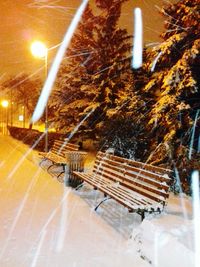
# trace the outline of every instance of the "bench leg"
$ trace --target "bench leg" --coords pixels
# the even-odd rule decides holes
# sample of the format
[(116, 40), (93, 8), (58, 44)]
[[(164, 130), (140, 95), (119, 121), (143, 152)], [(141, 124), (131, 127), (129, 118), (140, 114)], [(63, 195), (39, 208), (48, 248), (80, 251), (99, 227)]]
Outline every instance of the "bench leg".
[(40, 168), (41, 167), (43, 162), (44, 162), (49, 159), (45, 158), (43, 158), (39, 164)]
[[(63, 169), (63, 171), (61, 171), (56, 177), (57, 179), (60, 183), (64, 183), (65, 186), (67, 186), (68, 179), (69, 173), (68, 173), (66, 164), (61, 164), (62, 165)], [(60, 176), (64, 174), (64, 177)], [(59, 164), (57, 164), (57, 165), (61, 165)]]
[(142, 211), (141, 214), (141, 221), (143, 221), (145, 217), (145, 211)]
[(47, 172), (49, 172), (51, 168), (52, 167), (56, 165), (53, 163), (47, 168)]
[(145, 217), (145, 210), (138, 210), (137, 212), (141, 217), (141, 221), (143, 221)]
[(82, 183), (78, 185), (75, 189), (76, 191), (80, 189), (82, 186), (83, 188), (84, 182), (82, 182)]
[(104, 197), (104, 199), (96, 206), (94, 210), (97, 211), (98, 207), (104, 202), (112, 198), (110, 197)]
[[(148, 212), (144, 210), (140, 210), (137, 212), (140, 216), (141, 214), (141, 221), (143, 221), (145, 217), (145, 212)], [(159, 207), (157, 210), (153, 210), (153, 208), (150, 212), (149, 210), (149, 213), (155, 213), (155, 212), (160, 214), (161, 213), (161, 209)]]
[(64, 173), (63, 171), (59, 173), (56, 177), (57, 180), (61, 183), (65, 182), (64, 181), (63, 177), (60, 176)]

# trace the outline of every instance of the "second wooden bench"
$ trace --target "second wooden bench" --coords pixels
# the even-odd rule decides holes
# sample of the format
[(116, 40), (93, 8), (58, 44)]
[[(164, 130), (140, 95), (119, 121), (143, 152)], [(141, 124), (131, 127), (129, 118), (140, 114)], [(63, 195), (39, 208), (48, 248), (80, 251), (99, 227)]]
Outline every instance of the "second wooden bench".
[(135, 212), (141, 215), (142, 220), (145, 218), (145, 213), (158, 212), (160, 213), (164, 208), (169, 194), (170, 180), (169, 176), (172, 175), (172, 171), (170, 170), (131, 160), (100, 152), (98, 152), (92, 173), (86, 173), (74, 172), (79, 178), (93, 186), (94, 189), (97, 189), (103, 192), (105, 197), (97, 206), (95, 209), (96, 211), (99, 205), (108, 199), (112, 198), (124, 206), (127, 207), (130, 212)]
[(43, 162), (47, 160), (51, 162), (51, 164), (52, 165), (48, 166), (47, 171), (51, 171), (49, 170), (56, 165), (60, 165), (63, 167), (63, 171), (58, 174), (57, 178), (59, 179), (59, 178), (65, 171), (65, 167), (67, 163), (66, 154), (66, 153), (79, 151), (78, 150), (80, 145), (69, 143), (67, 138), (63, 140), (55, 140), (52, 147), (49, 152), (42, 152), (38, 154), (43, 158), (40, 164), (41, 166)]

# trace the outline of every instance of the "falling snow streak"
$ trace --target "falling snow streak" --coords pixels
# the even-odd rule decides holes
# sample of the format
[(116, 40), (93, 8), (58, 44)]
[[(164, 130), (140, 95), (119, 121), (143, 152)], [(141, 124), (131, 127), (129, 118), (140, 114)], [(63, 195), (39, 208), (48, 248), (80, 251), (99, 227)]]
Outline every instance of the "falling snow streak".
[(2, 75), (1, 73), (0, 80), (4, 80), (3, 79), (6, 75), (6, 73), (3, 73)]
[(154, 245), (154, 267), (158, 267), (158, 260), (159, 246), (160, 233), (159, 232), (155, 232)]
[(199, 173), (198, 171), (194, 171), (192, 174), (192, 191), (193, 209), (194, 226), (194, 230), (195, 254), (195, 267), (199, 267), (200, 265), (200, 225), (200, 194), (199, 187), (200, 189), (199, 178)]
[(68, 29), (61, 45), (56, 55), (55, 59), (49, 72), (49, 74), (46, 81), (41, 94), (35, 110), (33, 114), (32, 121), (34, 123), (40, 119), (44, 111), (45, 107), (47, 104), (49, 96), (51, 92), (52, 87), (56, 78), (57, 73), (61, 62), (67, 49), (75, 30), (87, 5), (88, 4), (88, 0), (84, 0), (75, 15)]
[(132, 66), (135, 70), (136, 69), (140, 68), (142, 66), (142, 62), (143, 44), (143, 37), (142, 16), (142, 12), (140, 8), (135, 8), (134, 13), (134, 37), (133, 52), (132, 57), (133, 55)]
[(181, 22), (170, 15), (165, 11), (158, 6), (156, 4), (155, 6), (158, 10), (158, 11), (162, 13), (164, 12), (164, 15), (167, 17), (171, 18), (175, 23), (173, 23), (168, 20), (168, 23), (173, 26), (175, 26), (175, 29), (171, 30), (172, 31), (176, 31), (182, 29), (180, 30), (187, 31), (188, 29), (189, 28), (184, 28), (177, 24), (177, 23)]
[(47, 1), (35, 0), (37, 1), (33, 1), (33, 3), (28, 4), (29, 9), (30, 8), (47, 9), (54, 9), (63, 10), (65, 12), (69, 10), (73, 10), (76, 8), (70, 7), (68, 7), (60, 5), (56, 5), (57, 3), (59, 4), (60, 0), (49, 2), (51, 1)]
[(53, 219), (61, 205), (65, 202), (68, 196), (71, 191), (71, 189), (66, 189), (68, 190), (64, 192), (64, 195), (62, 199), (58, 205), (52, 212), (44, 225), (41, 230), (39, 234), (39, 241), (37, 249), (33, 260), (31, 266), (32, 267), (36, 266), (37, 262), (40, 252), (41, 248), (45, 238), (47, 230), (47, 228), (50, 223)]
[(29, 149), (28, 150), (19, 161), (15, 166), (11, 172), (9, 174), (7, 178), (7, 180), (9, 180), (13, 177), (15, 173), (19, 168), (24, 161), (31, 152), (36, 146), (44, 137), (46, 133), (45, 133), (41, 134), (41, 135), (31, 148)]
[[(22, 84), (30, 78), (34, 77), (35, 76), (43, 70), (43, 67), (38, 68), (34, 73), (33, 73), (29, 75), (25, 78), (17, 83), (16, 83), (12, 86), (8, 88), (11, 90), (18, 87), (18, 86)], [(15, 78), (20, 77), (21, 73), (22, 74), (24, 73), (22, 72), (17, 74)]]
[(183, 213), (185, 221), (186, 220), (188, 220), (188, 216), (187, 211), (185, 204), (185, 202), (183, 196), (183, 192), (180, 179), (178, 170), (175, 166), (175, 174), (177, 185), (178, 189), (179, 187), (180, 197), (181, 206)]
[[(58, 252), (58, 253), (62, 251), (64, 244), (64, 242), (66, 234), (68, 221), (67, 218), (68, 220), (67, 214), (68, 216), (68, 210), (66, 202), (64, 202), (62, 203), (61, 212), (60, 224), (58, 238), (56, 246), (56, 252)], [(65, 195), (68, 189), (64, 187), (64, 195)]]
[(199, 154), (200, 150), (200, 136), (199, 134), (198, 141), (198, 147), (197, 151)]
[(152, 64), (151, 71), (152, 72), (153, 72), (158, 61), (158, 60), (162, 54), (162, 50), (156, 57)]
[(45, 229), (42, 234), (38, 247), (37, 248), (37, 252), (36, 250), (35, 256), (31, 265), (31, 267), (35, 267), (37, 263), (38, 259), (38, 257), (39, 257), (43, 242), (44, 242), (46, 236), (47, 230)]
[(36, 183), (38, 179), (38, 173), (41, 171), (38, 169), (37, 173), (36, 173), (31, 181), (27, 190), (20, 205), (14, 220), (13, 222), (7, 238), (1, 251), (0, 256), (0, 258), (1, 260), (8, 246), (9, 241), (10, 241), (13, 234), (13, 232), (17, 224), (22, 213), (26, 203), (29, 196), (29, 194), (32, 189)]
[(193, 149), (194, 139), (196, 126), (199, 114), (199, 110), (200, 112), (199, 108), (196, 113), (194, 124), (193, 126), (191, 139), (189, 151), (189, 159), (191, 159)]

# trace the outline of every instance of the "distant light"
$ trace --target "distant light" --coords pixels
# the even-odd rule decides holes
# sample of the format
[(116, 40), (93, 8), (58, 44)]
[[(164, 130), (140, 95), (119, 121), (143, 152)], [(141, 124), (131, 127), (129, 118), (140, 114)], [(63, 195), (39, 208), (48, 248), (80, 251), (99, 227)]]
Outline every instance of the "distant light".
[(7, 108), (9, 104), (10, 103), (6, 100), (2, 100), (1, 103), (2, 107)]
[(40, 58), (44, 58), (46, 56), (47, 52), (47, 48), (44, 43), (43, 43), (40, 41), (36, 41), (32, 43), (31, 47), (31, 51), (34, 56)]
[(142, 17), (142, 12), (140, 8), (135, 8), (134, 11), (134, 40), (133, 49), (133, 53), (132, 57), (133, 57), (132, 63), (132, 67), (135, 69), (137, 69), (141, 67), (142, 65), (143, 44), (143, 34)]
[(19, 115), (19, 121), (23, 121), (24, 120), (24, 116), (23, 115)]

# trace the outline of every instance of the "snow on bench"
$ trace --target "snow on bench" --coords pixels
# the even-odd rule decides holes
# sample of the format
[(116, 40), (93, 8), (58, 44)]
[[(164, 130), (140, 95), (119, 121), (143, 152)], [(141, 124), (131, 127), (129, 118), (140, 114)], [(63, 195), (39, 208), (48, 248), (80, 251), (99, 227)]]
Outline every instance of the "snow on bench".
[(86, 173), (74, 172), (79, 178), (93, 186), (94, 188), (104, 192), (105, 198), (96, 206), (95, 211), (105, 200), (112, 198), (129, 209), (130, 212), (135, 212), (141, 215), (143, 221), (146, 212), (150, 213), (153, 212), (161, 212), (166, 204), (166, 201), (169, 195), (169, 189), (171, 180), (168, 176), (172, 175), (172, 171), (168, 169), (162, 168), (128, 159), (101, 152), (98, 152), (93, 169), (92, 173)]

